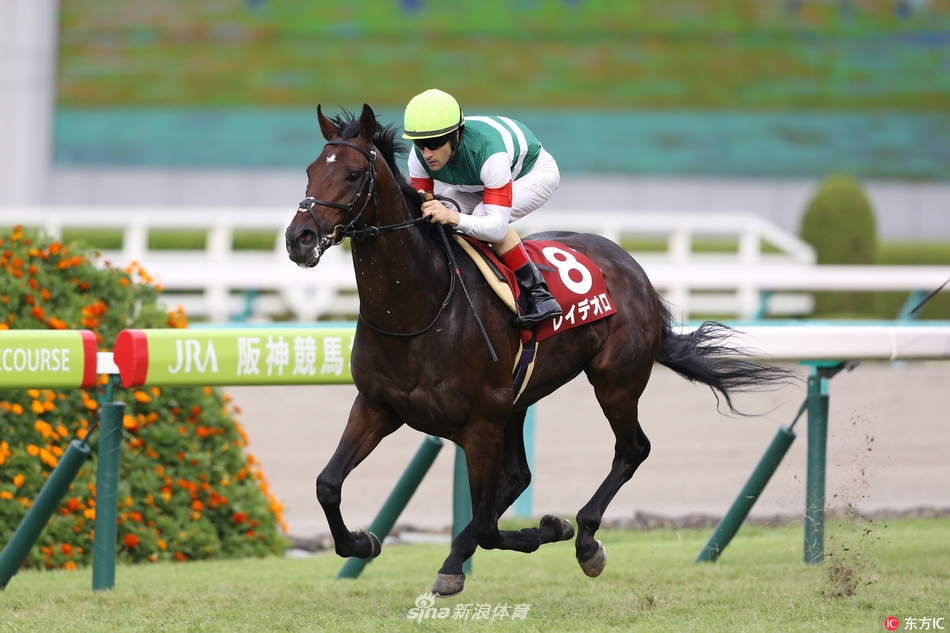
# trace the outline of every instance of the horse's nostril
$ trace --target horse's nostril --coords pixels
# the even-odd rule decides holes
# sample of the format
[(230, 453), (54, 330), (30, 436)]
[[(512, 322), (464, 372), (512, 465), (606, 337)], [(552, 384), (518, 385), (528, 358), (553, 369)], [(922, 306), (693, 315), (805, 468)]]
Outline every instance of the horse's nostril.
[[(310, 230), (301, 230), (296, 236), (294, 240), (297, 247), (309, 248), (316, 242), (316, 234)], [(291, 239), (288, 235), (288, 247), (291, 247)]]

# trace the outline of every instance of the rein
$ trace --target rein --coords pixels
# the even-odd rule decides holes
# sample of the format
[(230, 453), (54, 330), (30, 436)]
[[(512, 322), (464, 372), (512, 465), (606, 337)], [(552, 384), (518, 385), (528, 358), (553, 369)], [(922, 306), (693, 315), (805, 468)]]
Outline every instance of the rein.
[[(434, 320), (426, 327), (414, 333), (398, 333), (386, 331), (372, 325), (360, 312), (358, 316), (361, 321), (373, 330), (381, 334), (398, 337), (413, 337), (423, 334), (434, 326), (447, 306), (455, 288), (456, 277), (472, 310), (478, 327), (487, 346), (493, 362), (499, 362), (489, 338), (466, 287), (446, 234), (446, 229), (438, 231), (442, 239), (443, 248), (447, 257), (450, 274), (450, 287), (446, 296), (442, 303)], [(394, 230), (407, 227), (417, 223), (421, 220), (425, 221), (429, 218), (419, 218), (412, 221), (383, 228)], [(459, 204), (454, 200), (439, 196), (438, 199), (450, 202), (459, 210)], [(430, 199), (431, 194), (426, 194), (426, 200)]]
[(448, 305), (455, 289), (456, 279), (455, 275), (450, 275), (450, 287), (433, 321), (426, 327), (418, 331), (410, 333), (399, 333), (387, 331), (373, 325), (364, 317), (361, 308), (358, 315), (359, 320), (361, 321), (371, 329), (378, 333), (390, 336), (408, 338), (414, 337), (423, 334), (432, 328), (440, 318), (444, 310)]
[[(345, 225), (337, 225), (329, 235), (320, 238), (317, 248), (319, 256), (323, 254), (328, 248), (339, 244), (347, 237), (359, 240), (410, 227), (429, 221), (429, 217), (421, 217), (400, 223), (378, 227), (371, 224), (362, 229), (353, 228), (372, 201), (371, 223), (375, 217), (377, 206), (376, 186), (377, 182), (375, 163), (376, 150), (372, 149), (368, 151), (357, 145), (344, 141), (329, 141), (325, 144), (349, 147), (357, 150), (367, 158), (369, 165), (354, 199), (347, 204), (317, 199), (310, 195), (302, 200), (298, 206), (297, 213), (308, 212), (318, 228), (320, 225), (314, 213), (314, 206), (319, 205), (339, 209), (345, 211), (344, 220), (348, 216), (362, 196), (363, 190), (367, 188), (366, 199), (356, 216)], [(449, 303), (454, 292), (457, 277), (475, 317), (478, 327), (488, 347), (493, 362), (498, 362), (497, 356), (465, 285), (444, 229), (439, 231), (447, 258), (450, 272), (450, 287), (433, 321), (426, 327), (416, 332), (408, 333), (388, 332), (369, 323), (360, 310), (358, 318), (372, 330), (385, 335), (408, 338), (420, 335), (430, 330), (436, 323)], [(450, 202), (459, 210), (459, 204), (452, 199), (439, 197)]]

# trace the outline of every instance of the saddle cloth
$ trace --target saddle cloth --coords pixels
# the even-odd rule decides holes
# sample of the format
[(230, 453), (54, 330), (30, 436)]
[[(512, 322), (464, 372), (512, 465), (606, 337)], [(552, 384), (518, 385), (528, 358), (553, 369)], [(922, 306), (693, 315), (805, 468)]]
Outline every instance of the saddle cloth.
[[(546, 320), (538, 324), (535, 331), (536, 341), (540, 342), (559, 332), (602, 319), (617, 312), (607, 292), (602, 272), (596, 264), (586, 256), (556, 241), (527, 240), (523, 243), (530, 259), (535, 263), (544, 278), (549, 289), (562, 308), (563, 316)], [(480, 268), (491, 286), (513, 313), (517, 313), (516, 303), (521, 291), (513, 274), (500, 260), (491, 247), (479, 240), (456, 234), (455, 238)], [(523, 331), (522, 340), (530, 339), (530, 331)]]

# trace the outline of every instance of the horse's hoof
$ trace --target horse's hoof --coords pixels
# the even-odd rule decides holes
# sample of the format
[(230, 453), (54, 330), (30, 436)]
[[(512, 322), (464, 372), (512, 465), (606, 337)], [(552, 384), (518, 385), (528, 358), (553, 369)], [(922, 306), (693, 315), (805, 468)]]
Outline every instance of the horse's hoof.
[(376, 535), (368, 531), (360, 530), (354, 535), (357, 541), (359, 541), (364, 537), (369, 540), (370, 547), (370, 551), (369, 555), (362, 558), (367, 559), (372, 559), (378, 557), (381, 552), (381, 545), (380, 541)]
[(590, 577), (598, 577), (602, 572), (606, 563), (606, 553), (605, 549), (600, 541), (596, 540), (598, 546), (598, 550), (588, 561), (578, 561), (580, 566), (586, 575)]
[(555, 530), (556, 535), (555, 542), (569, 540), (573, 538), (575, 534), (574, 528), (569, 520), (562, 519), (553, 515), (545, 515), (540, 522), (541, 527), (550, 527)]
[(438, 597), (448, 597), (456, 595), (462, 592), (466, 576), (463, 574), (448, 574), (438, 573), (436, 581), (432, 588), (432, 594)]

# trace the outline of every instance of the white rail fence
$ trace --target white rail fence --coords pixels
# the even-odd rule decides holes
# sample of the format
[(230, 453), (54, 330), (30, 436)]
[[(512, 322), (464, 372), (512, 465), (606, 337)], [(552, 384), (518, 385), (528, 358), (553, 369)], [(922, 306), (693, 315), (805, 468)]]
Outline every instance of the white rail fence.
[[(64, 229), (105, 229), (122, 230), (122, 250), (101, 252), (104, 259), (122, 267), (135, 260), (163, 286), (163, 302), (170, 308), (181, 304), (189, 315), (221, 322), (239, 317), (260, 321), (284, 316), (308, 322), (324, 316), (353, 316), (357, 307), (355, 276), (347, 249), (331, 248), (315, 270), (302, 270), (290, 262), (285, 251), (283, 234), (295, 211), (285, 208), (62, 207), (0, 207), (0, 226), (22, 225), (42, 228), (54, 236), (61, 236)], [(675, 308), (677, 317), (685, 321), (692, 314), (719, 314), (747, 318), (766, 313), (773, 316), (808, 315), (813, 306), (809, 290), (916, 291), (935, 289), (950, 276), (950, 266), (817, 266), (811, 246), (760, 216), (737, 214), (656, 213), (612, 211), (540, 211), (514, 224), (522, 235), (539, 231), (562, 230), (598, 233), (618, 242), (624, 237), (666, 240), (666, 251), (633, 252), (655, 286)], [(171, 229), (206, 231), (205, 250), (150, 250), (149, 231)], [(246, 251), (233, 249), (234, 232), (246, 230), (272, 231), (276, 235), (273, 250)], [(728, 252), (696, 252), (695, 242), (709, 239), (733, 241), (736, 246)]]

